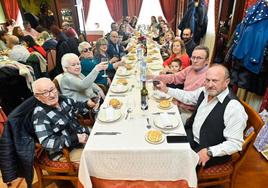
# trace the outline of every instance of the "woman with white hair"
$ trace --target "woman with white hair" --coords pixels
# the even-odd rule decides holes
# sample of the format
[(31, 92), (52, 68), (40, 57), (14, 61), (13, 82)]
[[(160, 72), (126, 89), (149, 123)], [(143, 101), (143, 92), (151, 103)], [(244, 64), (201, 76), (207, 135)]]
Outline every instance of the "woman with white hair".
[(96, 84), (94, 82), (100, 71), (108, 69), (107, 68), (107, 64), (106, 66), (103, 62), (95, 66), (93, 70), (85, 77), (81, 72), (81, 66), (79, 58), (76, 54), (70, 53), (68, 53), (63, 56), (61, 61), (62, 67), (64, 72), (59, 84), (62, 94), (71, 98), (78, 101), (86, 101), (89, 99), (100, 99), (100, 98), (104, 99), (105, 96), (101, 88)]

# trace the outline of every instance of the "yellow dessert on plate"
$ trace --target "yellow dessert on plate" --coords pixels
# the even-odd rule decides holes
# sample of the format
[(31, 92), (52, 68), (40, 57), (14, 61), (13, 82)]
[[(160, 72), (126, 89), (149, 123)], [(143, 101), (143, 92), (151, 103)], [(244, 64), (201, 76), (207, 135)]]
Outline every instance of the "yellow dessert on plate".
[(128, 83), (128, 81), (127, 80), (122, 78), (123, 79), (118, 79), (117, 82), (117, 84), (127, 85)]
[(119, 108), (121, 106), (121, 102), (117, 99), (113, 98), (109, 101), (109, 105), (113, 107), (114, 108)]
[(157, 130), (150, 130), (149, 132), (148, 130), (147, 136), (147, 140), (150, 142), (156, 143), (161, 141), (163, 139), (163, 135), (162, 135), (161, 131)]
[(171, 102), (170, 101), (165, 99), (166, 100), (160, 100), (159, 106), (162, 108), (169, 108), (171, 106)]

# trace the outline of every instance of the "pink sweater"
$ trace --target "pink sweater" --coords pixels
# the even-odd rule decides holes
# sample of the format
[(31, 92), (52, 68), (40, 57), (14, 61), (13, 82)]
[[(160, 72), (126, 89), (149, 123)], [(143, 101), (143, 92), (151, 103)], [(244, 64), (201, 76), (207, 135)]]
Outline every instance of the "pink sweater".
[[(206, 73), (208, 69), (208, 66), (205, 67), (197, 72), (191, 67), (193, 66), (189, 66), (184, 69), (174, 74), (169, 74), (156, 76), (158, 77), (155, 78), (165, 83), (167, 83), (172, 84), (170, 83), (177, 84), (184, 84), (184, 90), (189, 91), (195, 90), (204, 85), (204, 82), (206, 77)], [(178, 104), (179, 107), (189, 110), (193, 110), (193, 106), (186, 105), (180, 102)]]

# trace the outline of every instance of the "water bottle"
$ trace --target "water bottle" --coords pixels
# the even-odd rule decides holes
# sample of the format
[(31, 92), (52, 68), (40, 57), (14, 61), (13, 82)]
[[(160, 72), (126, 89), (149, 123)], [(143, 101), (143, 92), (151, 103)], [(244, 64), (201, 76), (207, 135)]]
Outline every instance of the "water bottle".
[(139, 62), (143, 57), (143, 51), (141, 45), (139, 45), (141, 44), (137, 45), (137, 56)]
[(143, 81), (141, 82), (146, 81), (146, 75), (147, 69), (147, 65), (144, 59), (140, 60), (140, 80)]

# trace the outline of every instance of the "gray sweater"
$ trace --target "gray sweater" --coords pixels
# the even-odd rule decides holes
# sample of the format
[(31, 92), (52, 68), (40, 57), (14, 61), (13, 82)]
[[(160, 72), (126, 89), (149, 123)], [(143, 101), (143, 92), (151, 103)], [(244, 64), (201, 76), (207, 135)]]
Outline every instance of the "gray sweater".
[(63, 95), (71, 98), (77, 101), (86, 101), (90, 98), (98, 96), (98, 92), (102, 89), (98, 86), (94, 82), (99, 72), (98, 72), (95, 67), (86, 77), (82, 74), (78, 76), (72, 74), (67, 72), (63, 73), (63, 75), (60, 81), (60, 88)]

